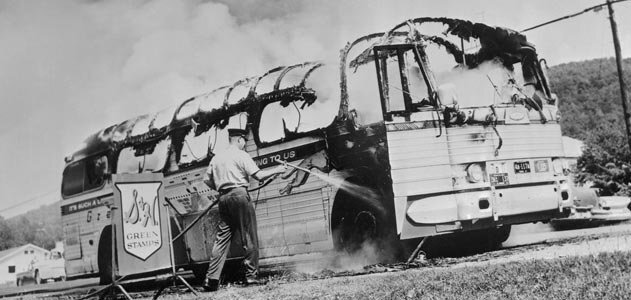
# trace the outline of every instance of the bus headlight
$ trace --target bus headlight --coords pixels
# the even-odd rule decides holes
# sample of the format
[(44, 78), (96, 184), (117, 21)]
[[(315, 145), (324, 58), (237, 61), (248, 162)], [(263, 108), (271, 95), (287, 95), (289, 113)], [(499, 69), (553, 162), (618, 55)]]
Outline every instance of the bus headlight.
[(475, 163), (468, 165), (466, 170), (467, 172), (467, 180), (472, 183), (476, 183), (482, 181), (484, 177), (484, 173), (482, 168), (480, 164), (476, 163)]
[(559, 175), (563, 174), (563, 163), (561, 159), (557, 158), (556, 158), (552, 160), (553, 170), (555, 175)]

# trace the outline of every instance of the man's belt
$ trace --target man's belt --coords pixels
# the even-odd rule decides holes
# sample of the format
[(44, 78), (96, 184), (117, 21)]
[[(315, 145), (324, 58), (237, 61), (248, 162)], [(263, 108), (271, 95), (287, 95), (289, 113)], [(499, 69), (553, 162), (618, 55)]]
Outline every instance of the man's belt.
[(235, 189), (242, 188), (246, 189), (244, 188), (246, 187), (240, 186), (236, 186), (238, 187), (223, 188), (218, 191), (220, 195), (224, 195), (230, 192)]

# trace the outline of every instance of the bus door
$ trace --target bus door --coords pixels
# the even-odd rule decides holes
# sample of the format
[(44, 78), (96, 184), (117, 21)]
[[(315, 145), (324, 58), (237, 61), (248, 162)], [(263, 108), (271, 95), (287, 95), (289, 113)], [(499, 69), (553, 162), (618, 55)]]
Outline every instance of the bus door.
[(64, 258), (68, 260), (73, 260), (82, 258), (82, 252), (80, 242), (79, 227), (79, 223), (72, 223), (64, 226), (63, 230), (64, 240)]
[[(441, 123), (441, 116), (436, 108), (436, 100), (431, 91), (430, 76), (427, 72), (422, 50), (413, 45), (391, 45), (374, 47), (374, 52), (383, 117), (386, 125), (388, 146), (397, 222), (397, 231), (401, 233), (403, 222), (406, 217), (410, 201), (423, 200), (422, 210), (417, 211), (412, 219), (416, 225), (433, 227), (439, 223), (447, 223), (457, 220), (456, 200), (453, 196), (452, 171), (445, 129)], [(400, 236), (405, 239), (405, 232)], [(436, 231), (440, 230), (437, 225)]]

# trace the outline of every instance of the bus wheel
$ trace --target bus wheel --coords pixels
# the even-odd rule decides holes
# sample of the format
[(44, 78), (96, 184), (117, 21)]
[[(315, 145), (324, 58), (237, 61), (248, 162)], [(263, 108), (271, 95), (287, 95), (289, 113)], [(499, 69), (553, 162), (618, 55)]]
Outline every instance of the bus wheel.
[(98, 251), (98, 267), (99, 271), (100, 285), (104, 285), (112, 283), (112, 249), (111, 245), (112, 237), (112, 233), (111, 226), (106, 226), (103, 230), (99, 240)]
[(350, 254), (355, 254), (361, 251), (369, 257), (373, 257), (379, 262), (384, 262), (393, 259), (399, 250), (399, 244), (395, 241), (396, 233), (388, 219), (387, 209), (380, 203), (381, 196), (378, 192), (363, 181), (357, 179), (343, 184), (335, 197), (331, 215), (331, 226), (335, 250), (346, 252)]
[(472, 233), (471, 236), (475, 236), (478, 241), (477, 245), (473, 243), (476, 252), (482, 252), (493, 251), (497, 250), (501, 248), (501, 244), (507, 240), (510, 234), (511, 229), (511, 225), (504, 225), (499, 227), (482, 230)]
[(495, 234), (496, 239), (500, 244), (504, 242), (509, 238), (511, 231), (511, 225), (504, 225), (495, 229)]
[(42, 284), (41, 283), (41, 278), (38, 270), (35, 271), (34, 280), (36, 285)]
[(22, 286), (22, 279), (18, 278), (16, 281), (16, 285), (18, 286)]
[(342, 250), (352, 254), (358, 252), (364, 247), (375, 243), (378, 239), (378, 226), (380, 225), (381, 221), (378, 214), (370, 210), (355, 210), (347, 213), (341, 218), (340, 222), (335, 231), (334, 234), (338, 250)]

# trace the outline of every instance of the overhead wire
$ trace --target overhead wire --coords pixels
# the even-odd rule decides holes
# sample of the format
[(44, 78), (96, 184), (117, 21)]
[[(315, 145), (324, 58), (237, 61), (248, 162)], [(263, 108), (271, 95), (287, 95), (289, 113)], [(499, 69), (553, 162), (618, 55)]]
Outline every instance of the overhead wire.
[(563, 20), (575, 17), (590, 11), (600, 8), (609, 4), (613, 4), (623, 2), (630, 1), (628, 0), (614, 0), (612, 1), (592, 6), (585, 9), (579, 12), (568, 15), (539, 24), (525, 29), (520, 31), (520, 32), (524, 32), (532, 30), (541, 27)]
[(58, 190), (54, 189), (56, 190), (51, 190), (47, 192), (41, 194), (28, 199), (24, 201), (20, 201), (20, 202), (16, 204), (6, 208), (0, 209), (0, 214), (13, 209), (40, 199), (45, 196), (58, 192)]

